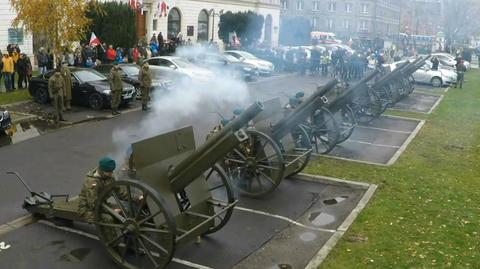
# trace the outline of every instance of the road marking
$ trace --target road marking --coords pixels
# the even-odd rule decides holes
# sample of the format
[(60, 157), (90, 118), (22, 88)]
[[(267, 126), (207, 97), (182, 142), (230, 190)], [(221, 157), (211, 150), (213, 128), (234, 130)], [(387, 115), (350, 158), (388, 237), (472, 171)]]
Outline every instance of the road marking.
[(367, 142), (355, 140), (350, 139), (345, 142), (350, 142), (362, 144), (371, 145), (381, 147), (394, 148), (398, 148), (396, 149), (400, 148), (400, 146), (388, 145), (383, 144), (379, 144)]
[(304, 228), (311, 230), (327, 232), (331, 233), (335, 233), (336, 231), (337, 230), (326, 229), (308, 226), (296, 221), (286, 217), (262, 211), (236, 206), (235, 205), (234, 209), (256, 214), (267, 216), (286, 221), (290, 223), (298, 226)]
[(11, 246), (12, 245), (9, 245), (4, 242), (0, 242), (0, 252), (3, 250), (9, 249)]
[(387, 163), (386, 165), (389, 166), (393, 165), (400, 156), (406, 149), (407, 147), (420, 131), (423, 126), (424, 126), (425, 122), (423, 119), (422, 121), (420, 121), (415, 129), (407, 139), (404, 143), (399, 149), (392, 157)]
[[(48, 221), (44, 220), (39, 220), (38, 223), (40, 223), (56, 229), (58, 229), (67, 232), (72, 233), (86, 237), (92, 239), (99, 241), (100, 241), (99, 237), (97, 235), (71, 228), (62, 226), (58, 226)], [(213, 268), (205, 266), (188, 261), (176, 258), (172, 258), (172, 261), (181, 264), (194, 268), (199, 269), (213, 269)]]
[(395, 133), (409, 134), (412, 132), (408, 131), (395, 130), (380, 128), (376, 127), (372, 127), (359, 125), (358, 124), (357, 128), (361, 128), (368, 129), (376, 130), (388, 132)]
[(443, 99), (444, 97), (444, 95), (441, 95), (441, 96), (437, 101), (431, 108), (428, 113), (429, 114), (431, 114), (438, 106)]
[(34, 222), (35, 220), (31, 214), (29, 214), (16, 219), (0, 226), (0, 235), (2, 235), (8, 233), (17, 229), (25, 226), (30, 224)]

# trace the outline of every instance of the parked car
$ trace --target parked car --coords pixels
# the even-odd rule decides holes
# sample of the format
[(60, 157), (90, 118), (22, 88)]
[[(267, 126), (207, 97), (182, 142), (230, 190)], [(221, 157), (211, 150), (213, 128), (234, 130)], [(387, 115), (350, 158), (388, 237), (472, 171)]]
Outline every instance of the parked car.
[[(92, 69), (86, 68), (70, 68), (73, 83), (72, 92), (72, 104), (88, 106), (94, 109), (99, 110), (110, 106), (111, 99), (110, 92), (110, 87), (107, 78), (100, 73)], [(53, 69), (43, 75), (40, 75), (31, 79), (29, 86), (29, 93), (39, 103), (48, 103), (51, 98), (48, 92), (48, 80), (54, 73)], [(126, 104), (132, 101), (135, 97), (135, 87), (123, 82), (122, 104)]]
[(228, 50), (223, 53), (229, 55), (230, 55), (236, 58), (242, 62), (250, 64), (256, 66), (258, 69), (260, 74), (267, 75), (269, 75), (274, 72), (274, 66), (271, 62), (260, 59), (248, 52), (237, 50)]
[[(450, 54), (446, 53), (434, 53), (433, 52), (432, 57), (437, 57), (441, 65), (447, 66), (450, 67), (455, 68), (456, 64), (456, 62), (455, 57)], [(470, 69), (470, 64), (469, 62), (464, 60), (464, 65), (466, 66), (467, 70)]]
[[(141, 90), (140, 88), (141, 84), (138, 78), (140, 67), (135, 64), (118, 64), (120, 70), (121, 76), (123, 81), (135, 87), (136, 95), (136, 99), (141, 99)], [(171, 80), (168, 80), (164, 72), (153, 70), (152, 72), (153, 76), (152, 83), (153, 91), (158, 89), (163, 90), (168, 90), (171, 84)], [(102, 74), (107, 77), (108, 77), (113, 66), (113, 64), (102, 64), (95, 67), (94, 69)]]
[(163, 70), (168, 78), (175, 82), (181, 79), (193, 80), (200, 81), (207, 81), (213, 78), (214, 74), (209, 70), (200, 67), (196, 65), (181, 57), (173, 56), (159, 56), (157, 57), (152, 57), (143, 61), (146, 62), (151, 66), (156, 66), (159, 70)]
[(227, 72), (231, 72), (233, 76), (243, 78), (248, 80), (252, 80), (256, 78), (259, 74), (258, 68), (254, 65), (242, 62), (233, 56), (226, 54), (210, 53), (206, 53), (197, 55), (195, 59), (191, 60), (196, 64), (208, 68), (227, 69)]
[[(432, 63), (427, 60), (423, 66), (413, 73), (414, 80), (418, 83), (429, 84), (434, 87), (438, 87), (447, 86), (455, 83), (457, 79), (457, 75), (455, 71), (448, 69), (439, 68), (438, 70), (432, 70)], [(401, 61), (392, 64), (392, 70), (405, 61)]]
[(10, 128), (12, 125), (11, 117), (8, 111), (6, 110), (0, 110), (0, 133), (1, 133)]

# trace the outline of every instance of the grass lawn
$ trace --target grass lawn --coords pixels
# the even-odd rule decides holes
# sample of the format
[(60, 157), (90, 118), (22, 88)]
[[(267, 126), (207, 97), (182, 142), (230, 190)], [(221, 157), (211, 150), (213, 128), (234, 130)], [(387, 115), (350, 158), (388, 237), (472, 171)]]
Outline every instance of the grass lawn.
[(330, 268), (480, 268), (480, 78), (480, 70), (471, 70), (466, 77), (468, 81), (463, 90), (451, 89), (432, 115), (417, 115), (418, 118), (427, 120), (426, 124), (397, 162), (392, 167), (381, 167), (324, 158), (318, 158), (307, 168), (306, 172), (320, 175), (359, 180), (378, 184), (379, 188), (367, 207), (359, 216), (351, 228), (340, 241), (322, 265), (321, 269)]
[(7, 92), (9, 93), (1, 92), (0, 95), (0, 105), (3, 105), (17, 102), (29, 100), (33, 100), (33, 99), (29, 94), (28, 90), (25, 89), (19, 90), (18, 89), (13, 92)]

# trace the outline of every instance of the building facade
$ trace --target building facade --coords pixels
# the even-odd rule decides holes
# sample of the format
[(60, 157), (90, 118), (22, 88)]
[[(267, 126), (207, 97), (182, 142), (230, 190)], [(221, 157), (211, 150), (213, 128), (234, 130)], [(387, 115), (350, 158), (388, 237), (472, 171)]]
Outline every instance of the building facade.
[(382, 38), (388, 35), (398, 33), (400, 28), (400, 8), (399, 1), (391, 0), (280, 0), (281, 12), (281, 18), (300, 16), (310, 19), (313, 31), (334, 32), (340, 39), (358, 38), (371, 39), (378, 38)]
[(0, 50), (5, 51), (9, 43), (10, 44), (18, 44), (22, 52), (30, 56), (34, 55), (33, 54), (33, 41), (31, 33), (26, 33), (22, 28), (16, 28), (12, 27), (12, 22), (16, 15), (14, 11), (12, 10), (10, 5), (9, 0), (0, 0)]
[[(140, 36), (150, 37), (161, 32), (164, 38), (171, 37), (176, 37), (180, 32), (185, 40), (189, 39), (193, 42), (208, 41), (212, 39), (217, 42), (221, 43), (218, 36), (218, 24), (220, 19), (220, 15), (229, 11), (234, 12), (254, 11), (264, 17), (265, 21), (261, 42), (269, 46), (277, 46), (278, 42), (280, 18), (280, 0), (145, 0), (141, 3), (142, 8), (137, 14), (137, 30)], [(121, 0), (125, 2), (131, 2), (128, 0)]]
[(416, 35), (435, 35), (443, 30), (444, 18), (444, 11), (445, 5), (443, 0), (409, 0), (402, 2), (401, 23), (401, 31), (407, 34)]

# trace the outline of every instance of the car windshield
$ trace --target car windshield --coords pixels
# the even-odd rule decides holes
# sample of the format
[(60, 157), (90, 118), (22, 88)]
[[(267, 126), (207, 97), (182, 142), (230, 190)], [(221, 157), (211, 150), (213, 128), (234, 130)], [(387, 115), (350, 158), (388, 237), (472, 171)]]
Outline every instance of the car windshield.
[(92, 70), (78, 70), (73, 72), (76, 78), (78, 78), (78, 80), (84, 83), (87, 82), (97, 81), (106, 80), (106, 77), (99, 73), (99, 72)]
[(134, 65), (125, 65), (127, 66), (122, 66), (122, 70), (129, 76), (137, 76), (139, 73), (139, 67)]
[(194, 67), (194, 65), (186, 60), (181, 58), (177, 58), (170, 60), (175, 63), (175, 64), (181, 68), (185, 68)]
[(229, 55), (230, 54), (226, 54), (224, 55), (226, 59), (230, 62), (240, 62), (238, 59), (233, 56)]
[(236, 52), (246, 59), (256, 59), (258, 58), (253, 55), (247, 52), (242, 51), (240, 52)]

